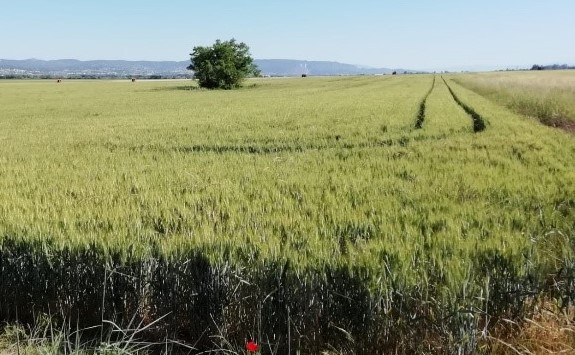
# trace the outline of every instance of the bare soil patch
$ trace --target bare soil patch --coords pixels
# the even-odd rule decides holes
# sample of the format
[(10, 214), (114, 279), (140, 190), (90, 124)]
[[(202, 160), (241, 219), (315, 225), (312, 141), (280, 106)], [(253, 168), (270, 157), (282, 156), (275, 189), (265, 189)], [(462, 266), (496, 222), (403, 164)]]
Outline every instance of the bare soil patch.
[(554, 118), (550, 118), (541, 120), (542, 123), (548, 126), (556, 128), (561, 129), (572, 134), (575, 134), (575, 122), (567, 118), (563, 117), (558, 117)]

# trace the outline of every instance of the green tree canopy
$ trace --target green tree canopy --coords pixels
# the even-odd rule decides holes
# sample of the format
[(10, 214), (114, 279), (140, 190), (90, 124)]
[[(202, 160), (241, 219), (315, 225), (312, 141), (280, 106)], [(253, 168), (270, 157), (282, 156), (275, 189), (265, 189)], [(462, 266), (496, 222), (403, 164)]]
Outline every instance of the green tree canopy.
[(249, 52), (249, 47), (243, 42), (239, 43), (234, 39), (227, 41), (223, 41), (217, 40), (213, 45), (208, 47), (198, 46), (194, 47), (191, 56), (191, 63), (187, 68), (194, 71), (194, 78), (198, 79), (200, 87), (215, 89), (232, 89), (241, 86), (241, 82), (247, 77), (251, 75), (259, 76), (259, 71), (252, 58)]

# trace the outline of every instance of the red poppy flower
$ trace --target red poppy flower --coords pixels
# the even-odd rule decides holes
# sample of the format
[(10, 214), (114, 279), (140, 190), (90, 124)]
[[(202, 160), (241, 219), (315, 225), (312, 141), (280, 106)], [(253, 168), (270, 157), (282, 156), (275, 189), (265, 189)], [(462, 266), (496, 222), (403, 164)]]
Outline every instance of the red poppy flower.
[(256, 352), (260, 349), (259, 348), (258, 344), (252, 341), (250, 341), (246, 343), (246, 348), (248, 352)]

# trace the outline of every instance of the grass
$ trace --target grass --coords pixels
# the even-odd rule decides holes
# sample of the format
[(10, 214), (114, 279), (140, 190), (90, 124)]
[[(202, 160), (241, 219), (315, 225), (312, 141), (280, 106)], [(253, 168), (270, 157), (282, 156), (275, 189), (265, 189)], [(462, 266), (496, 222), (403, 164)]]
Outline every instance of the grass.
[[(124, 330), (114, 329), (98, 342), (95, 338), (85, 343), (82, 333), (87, 330), (69, 328), (70, 324), (64, 324), (60, 329), (53, 326), (57, 322), (44, 314), (36, 319), (36, 323), (32, 327), (19, 324), (6, 325), (0, 333), (0, 354), (5, 355), (21, 354), (38, 355), (46, 354), (50, 355), (57, 354), (83, 355), (94, 354), (118, 355), (141, 354), (149, 354), (155, 345), (157, 349), (163, 347), (165, 351), (170, 348), (169, 344), (154, 344), (136, 341), (134, 336), (144, 328), (128, 329)], [(119, 337), (116, 333), (121, 333)]]
[(561, 127), (573, 132), (575, 128), (575, 73), (571, 71), (557, 71), (544, 73), (538, 72), (499, 73), (477, 74), (472, 74), (461, 76), (456, 79), (460, 84), (485, 96), (500, 104), (507, 106), (514, 111), (527, 116), (533, 117), (550, 126)]
[(575, 326), (573, 322), (573, 306), (566, 309), (560, 309), (555, 302), (542, 300), (537, 305), (534, 313), (531, 318), (523, 319), (521, 323), (511, 322), (500, 325), (501, 329), (497, 330), (500, 338), (488, 337), (480, 347), (484, 346), (489, 348), (493, 352), (501, 354), (527, 354), (550, 353), (554, 354), (563, 353), (571, 353), (575, 352)]
[[(247, 337), (256, 339), (267, 349), (298, 349), (310, 353), (332, 350), (365, 353), (376, 351), (476, 351), (482, 334), (495, 332), (504, 318), (516, 322), (532, 313), (531, 299), (543, 295), (560, 300), (566, 308), (572, 300), (575, 174), (573, 137), (529, 120), (458, 84), (471, 77), (420, 76), (253, 80), (253, 85), (237, 91), (182, 90), (192, 84), (171, 82), (63, 81), (0, 81), (0, 241), (2, 320), (13, 321), (32, 322), (36, 313), (51, 313), (87, 328), (109, 320), (123, 328), (134, 318), (152, 326), (140, 335), (147, 339), (176, 339), (203, 350), (241, 347)], [(474, 134), (474, 121), (452, 98), (447, 83), (459, 100), (483, 117), (485, 130)], [(425, 97), (425, 119), (420, 130), (414, 126)]]

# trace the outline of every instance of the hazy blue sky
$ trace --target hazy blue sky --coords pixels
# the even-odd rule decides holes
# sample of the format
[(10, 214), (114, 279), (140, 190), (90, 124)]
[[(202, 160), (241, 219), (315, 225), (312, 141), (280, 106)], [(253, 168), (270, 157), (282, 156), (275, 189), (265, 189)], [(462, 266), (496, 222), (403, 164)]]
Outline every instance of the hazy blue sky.
[(235, 38), (248, 44), (255, 58), (330, 60), (370, 66), (421, 69), (463, 68), (471, 66), (498, 67), (521, 65), (562, 63), (575, 64), (575, 0), (488, 0), (476, 1), (454, 0), (413, 0), (395, 1), (373, 0), (243, 0), (186, 1), (182, 0), (148, 1), (117, 0), (0, 0), (0, 58), (7, 59), (37, 58), (42, 59), (72, 58), (76, 59), (187, 60), (194, 45), (210, 45), (214, 40)]

